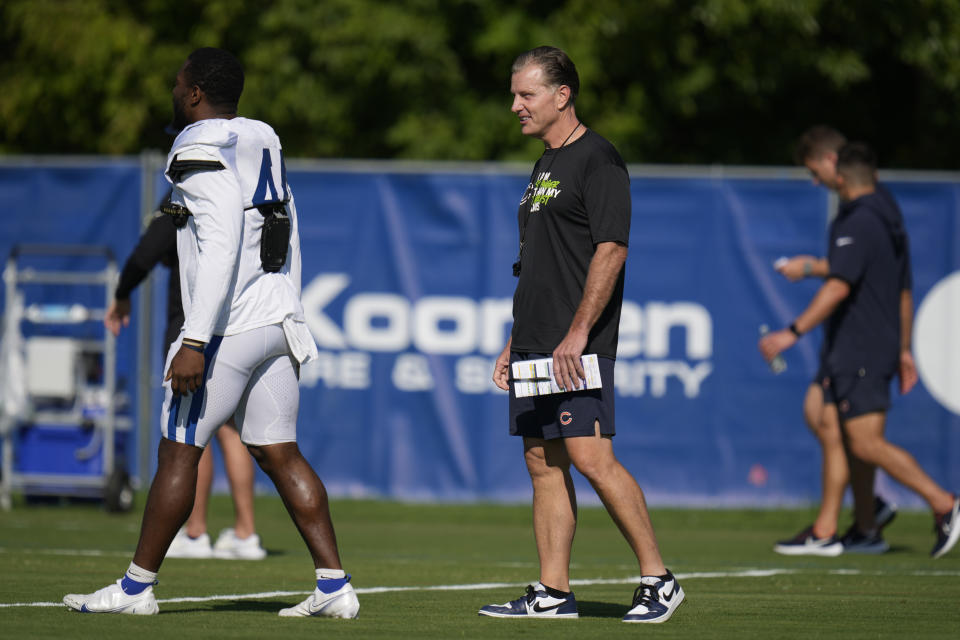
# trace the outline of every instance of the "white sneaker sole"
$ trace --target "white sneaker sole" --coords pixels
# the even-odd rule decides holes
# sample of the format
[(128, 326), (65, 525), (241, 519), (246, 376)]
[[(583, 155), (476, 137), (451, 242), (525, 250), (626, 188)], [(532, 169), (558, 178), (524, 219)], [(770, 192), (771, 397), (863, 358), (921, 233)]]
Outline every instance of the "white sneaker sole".
[(536, 619), (575, 619), (579, 617), (579, 613), (553, 614), (539, 614), (535, 613), (521, 614), (514, 614), (491, 612), (480, 610), (477, 615), (499, 618)]
[(825, 547), (782, 545), (775, 545), (774, 550), (777, 553), (790, 556), (799, 556), (808, 555), (824, 557), (836, 557), (841, 555), (844, 551), (844, 547), (839, 542)]
[(145, 615), (153, 615), (158, 614), (159, 608), (155, 599), (144, 599), (140, 601), (109, 609), (93, 611), (86, 608), (87, 596), (83, 594), (67, 594), (62, 601), (67, 607), (72, 610), (83, 613), (112, 614)]

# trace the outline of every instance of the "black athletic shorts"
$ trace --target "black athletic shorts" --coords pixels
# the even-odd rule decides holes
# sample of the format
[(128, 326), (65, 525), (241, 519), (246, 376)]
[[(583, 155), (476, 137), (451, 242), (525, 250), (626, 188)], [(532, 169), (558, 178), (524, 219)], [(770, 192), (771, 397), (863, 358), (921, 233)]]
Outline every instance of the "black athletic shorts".
[[(581, 436), (593, 436), (595, 432), (595, 422), (599, 422), (601, 435), (615, 435), (614, 408), (614, 358), (598, 357), (602, 388), (541, 396), (517, 398), (511, 385), (509, 402), (510, 424), (510, 434), (514, 435), (548, 440), (552, 439)], [(512, 352), (510, 361), (546, 358), (551, 354), (532, 354)]]
[(893, 374), (872, 374), (863, 368), (856, 373), (824, 376), (821, 381), (825, 404), (836, 404), (841, 419), (848, 419), (875, 412), (886, 412), (890, 406), (890, 386)]

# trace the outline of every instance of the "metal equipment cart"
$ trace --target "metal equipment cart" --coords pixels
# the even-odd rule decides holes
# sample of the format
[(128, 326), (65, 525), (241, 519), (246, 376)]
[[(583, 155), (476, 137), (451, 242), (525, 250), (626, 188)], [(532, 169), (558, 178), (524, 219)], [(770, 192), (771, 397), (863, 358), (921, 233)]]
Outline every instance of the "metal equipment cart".
[[(133, 494), (122, 451), (130, 446), (131, 418), (117, 409), (124, 409), (126, 395), (117, 392), (116, 339), (102, 323), (112, 299), (119, 272), (111, 249), (102, 246), (25, 244), (13, 247), (3, 273), (5, 288), (5, 314), (18, 314), (7, 318), (7, 327), (24, 328), (26, 388), (30, 406), (28, 416), (2, 428), (2, 480), (0, 484), (0, 507), (11, 508), (13, 491), (19, 488), (25, 496), (101, 497), (108, 511), (126, 511), (132, 506)], [(51, 291), (56, 286), (55, 296), (36, 296), (37, 291)], [(74, 291), (83, 302), (69, 301)], [(103, 267), (90, 269), (91, 264)]]

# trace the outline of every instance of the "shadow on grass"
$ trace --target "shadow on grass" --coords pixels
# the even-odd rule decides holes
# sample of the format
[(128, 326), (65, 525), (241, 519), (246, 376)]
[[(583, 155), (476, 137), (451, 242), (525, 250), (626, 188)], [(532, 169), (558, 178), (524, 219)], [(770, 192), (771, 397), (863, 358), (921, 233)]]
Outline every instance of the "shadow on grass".
[(913, 551), (913, 548), (905, 545), (897, 545), (891, 544), (886, 554), (893, 554)]
[(622, 618), (626, 613), (629, 607), (621, 603), (612, 603), (578, 600), (577, 604), (580, 617), (611, 618)]
[(182, 613), (237, 612), (272, 613), (275, 615), (282, 609), (296, 605), (299, 601), (282, 602), (267, 600), (262, 601), (252, 600), (239, 600), (231, 602), (220, 602), (214, 603), (208, 606), (167, 610), (161, 609), (160, 613)]

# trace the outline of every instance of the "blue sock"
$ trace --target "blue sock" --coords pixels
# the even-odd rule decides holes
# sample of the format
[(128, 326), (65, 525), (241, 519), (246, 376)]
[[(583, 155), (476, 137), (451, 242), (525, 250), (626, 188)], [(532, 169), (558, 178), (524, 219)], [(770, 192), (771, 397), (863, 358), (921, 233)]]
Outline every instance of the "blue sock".
[(128, 595), (136, 595), (141, 593), (148, 587), (152, 586), (152, 583), (143, 583), (132, 579), (125, 574), (120, 585), (122, 590)]
[(155, 584), (157, 573), (148, 571), (133, 563), (131, 563), (121, 582), (121, 589), (128, 595), (136, 595), (141, 593), (147, 588)]
[(326, 579), (317, 579), (317, 588), (324, 593), (333, 593), (341, 588), (350, 581), (351, 577), (348, 573), (344, 578)]

